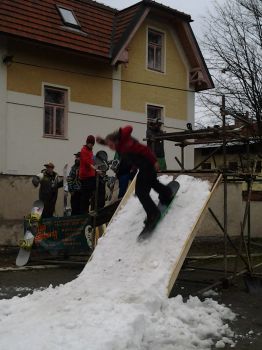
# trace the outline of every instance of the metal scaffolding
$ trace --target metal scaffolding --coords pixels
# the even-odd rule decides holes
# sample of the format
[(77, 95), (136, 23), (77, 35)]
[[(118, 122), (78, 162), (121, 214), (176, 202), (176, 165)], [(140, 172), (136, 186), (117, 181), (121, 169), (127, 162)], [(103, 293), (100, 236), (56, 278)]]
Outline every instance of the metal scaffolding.
[[(201, 293), (213, 287), (220, 285), (226, 286), (239, 275), (246, 274), (250, 276), (254, 276), (256, 267), (262, 266), (262, 261), (258, 264), (254, 264), (252, 258), (252, 246), (262, 247), (252, 240), (251, 220), (251, 202), (254, 183), (258, 182), (262, 183), (262, 178), (260, 174), (256, 173), (256, 162), (251, 161), (250, 152), (250, 146), (255, 144), (262, 145), (262, 131), (258, 128), (257, 123), (253, 123), (251, 119), (248, 118), (248, 114), (235, 114), (231, 111), (226, 109), (226, 101), (225, 96), (222, 96), (221, 112), (222, 126), (216, 126), (212, 128), (207, 128), (199, 130), (193, 130), (191, 124), (188, 124), (188, 130), (184, 131), (174, 132), (151, 137), (149, 141), (153, 142), (158, 140), (175, 142), (175, 146), (180, 147), (181, 153), (180, 158), (174, 157), (180, 168), (176, 173), (190, 174), (194, 175), (218, 173), (222, 174), (223, 180), (223, 222), (220, 222), (215, 212), (210, 208), (208, 210), (221, 231), (223, 235), (223, 257), (224, 261), (223, 266), (223, 278), (208, 286), (200, 291)], [(239, 244), (237, 245), (229, 234), (228, 229), (229, 212), (228, 211), (228, 200), (229, 184), (233, 182), (245, 182), (247, 187), (246, 202), (243, 217), (240, 217), (240, 225)], [(205, 146), (212, 145), (212, 151), (198, 164), (192, 169), (185, 169), (185, 147), (194, 147), (197, 145), (201, 145)], [(233, 171), (228, 168), (228, 150), (229, 146), (234, 144), (241, 145), (245, 148), (246, 167), (241, 161), (241, 169)], [(222, 151), (223, 155), (223, 167), (210, 170), (199, 170), (203, 164), (211, 158), (215, 159), (216, 154)], [(235, 251), (235, 265), (233, 271), (228, 269), (229, 250), (229, 246)], [(236, 120), (235, 125), (231, 125), (227, 122), (233, 118)], [(239, 269), (239, 262), (241, 261), (244, 268)], [(217, 271), (217, 270), (201, 268), (202, 270)], [(169, 172), (174, 174), (174, 171)]]

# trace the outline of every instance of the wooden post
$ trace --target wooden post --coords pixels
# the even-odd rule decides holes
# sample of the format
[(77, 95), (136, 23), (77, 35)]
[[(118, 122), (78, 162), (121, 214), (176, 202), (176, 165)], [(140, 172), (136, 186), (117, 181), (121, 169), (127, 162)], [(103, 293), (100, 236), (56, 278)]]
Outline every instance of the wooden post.
[(222, 103), (221, 114), (223, 122), (223, 166), (224, 198), (224, 229), (224, 277), (226, 280), (227, 276), (228, 265), (227, 256), (227, 246), (228, 224), (228, 202), (227, 171), (227, 163), (226, 136), (226, 102), (225, 95), (223, 95), (222, 98)]

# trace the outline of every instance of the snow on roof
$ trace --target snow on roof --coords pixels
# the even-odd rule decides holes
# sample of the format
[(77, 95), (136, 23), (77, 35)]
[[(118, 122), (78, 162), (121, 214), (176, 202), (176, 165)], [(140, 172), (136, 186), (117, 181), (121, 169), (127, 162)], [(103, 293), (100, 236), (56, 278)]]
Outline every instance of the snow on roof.
[[(164, 350), (174, 348), (178, 350), (209, 349), (216, 341), (233, 344), (229, 338), (233, 335), (228, 325), (224, 325), (224, 320), (233, 320), (235, 316), (228, 308), (211, 299), (202, 302), (196, 297), (191, 297), (185, 303), (180, 295), (172, 299), (167, 299), (167, 287), (172, 270), (179, 258), (183, 247), (209, 194), (209, 183), (187, 176), (179, 176), (180, 189), (170, 211), (155, 231), (151, 239), (139, 244), (136, 239), (143, 226), (145, 215), (137, 198), (133, 196), (119, 213), (108, 229), (107, 235), (100, 240), (91, 260), (77, 279), (65, 285), (34, 293), (23, 298), (14, 297), (13, 299), (0, 301), (0, 348), (22, 350), (28, 349), (77, 350), (137, 350), (141, 349)], [(161, 180), (166, 183), (170, 181), (170, 177), (164, 176)], [(152, 197), (157, 201), (156, 192)]]

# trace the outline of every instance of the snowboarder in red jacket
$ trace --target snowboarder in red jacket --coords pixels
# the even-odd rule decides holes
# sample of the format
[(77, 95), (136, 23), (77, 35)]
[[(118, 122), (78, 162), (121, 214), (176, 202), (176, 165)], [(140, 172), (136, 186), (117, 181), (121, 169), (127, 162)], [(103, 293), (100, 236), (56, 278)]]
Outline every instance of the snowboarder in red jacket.
[(97, 137), (97, 142), (104, 145), (107, 145), (111, 150), (116, 151), (121, 155), (121, 157), (137, 168), (139, 171), (137, 176), (135, 193), (143, 206), (147, 214), (146, 225), (151, 228), (153, 228), (161, 217), (161, 213), (153, 201), (150, 196), (150, 190), (153, 188), (159, 195), (159, 200), (164, 204), (168, 205), (173, 199), (171, 188), (160, 183), (157, 178), (157, 171), (159, 168), (156, 157), (146, 145), (142, 144), (131, 135), (133, 130), (132, 126), (128, 125), (109, 135), (104, 139)]
[(96, 170), (94, 162), (93, 147), (95, 143), (95, 138), (92, 134), (87, 137), (86, 144), (82, 148), (80, 154), (80, 160), (79, 177), (81, 184), (80, 212), (82, 214), (86, 214), (89, 212), (90, 200), (94, 193), (96, 188)]

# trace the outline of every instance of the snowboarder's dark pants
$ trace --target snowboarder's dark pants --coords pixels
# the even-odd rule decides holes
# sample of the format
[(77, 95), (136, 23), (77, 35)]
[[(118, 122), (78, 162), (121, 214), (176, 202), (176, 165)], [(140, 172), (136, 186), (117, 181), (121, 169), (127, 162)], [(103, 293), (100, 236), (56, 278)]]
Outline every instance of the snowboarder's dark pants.
[(96, 187), (96, 178), (94, 177), (90, 177), (90, 178), (83, 180), (81, 180), (81, 190), (80, 209), (80, 214), (87, 214), (89, 213), (90, 201), (95, 191)]
[(81, 193), (80, 191), (76, 191), (71, 194), (71, 206), (72, 210), (71, 215), (80, 215), (81, 213)]
[(163, 203), (169, 203), (172, 195), (172, 193), (169, 187), (164, 185), (159, 182), (157, 178), (157, 174), (153, 165), (148, 162), (143, 165), (143, 166), (139, 168), (139, 172), (137, 176), (135, 193), (143, 206), (147, 214), (148, 219), (151, 220), (158, 214), (158, 209), (153, 201), (150, 196), (150, 190), (153, 188), (159, 195), (159, 200)]

